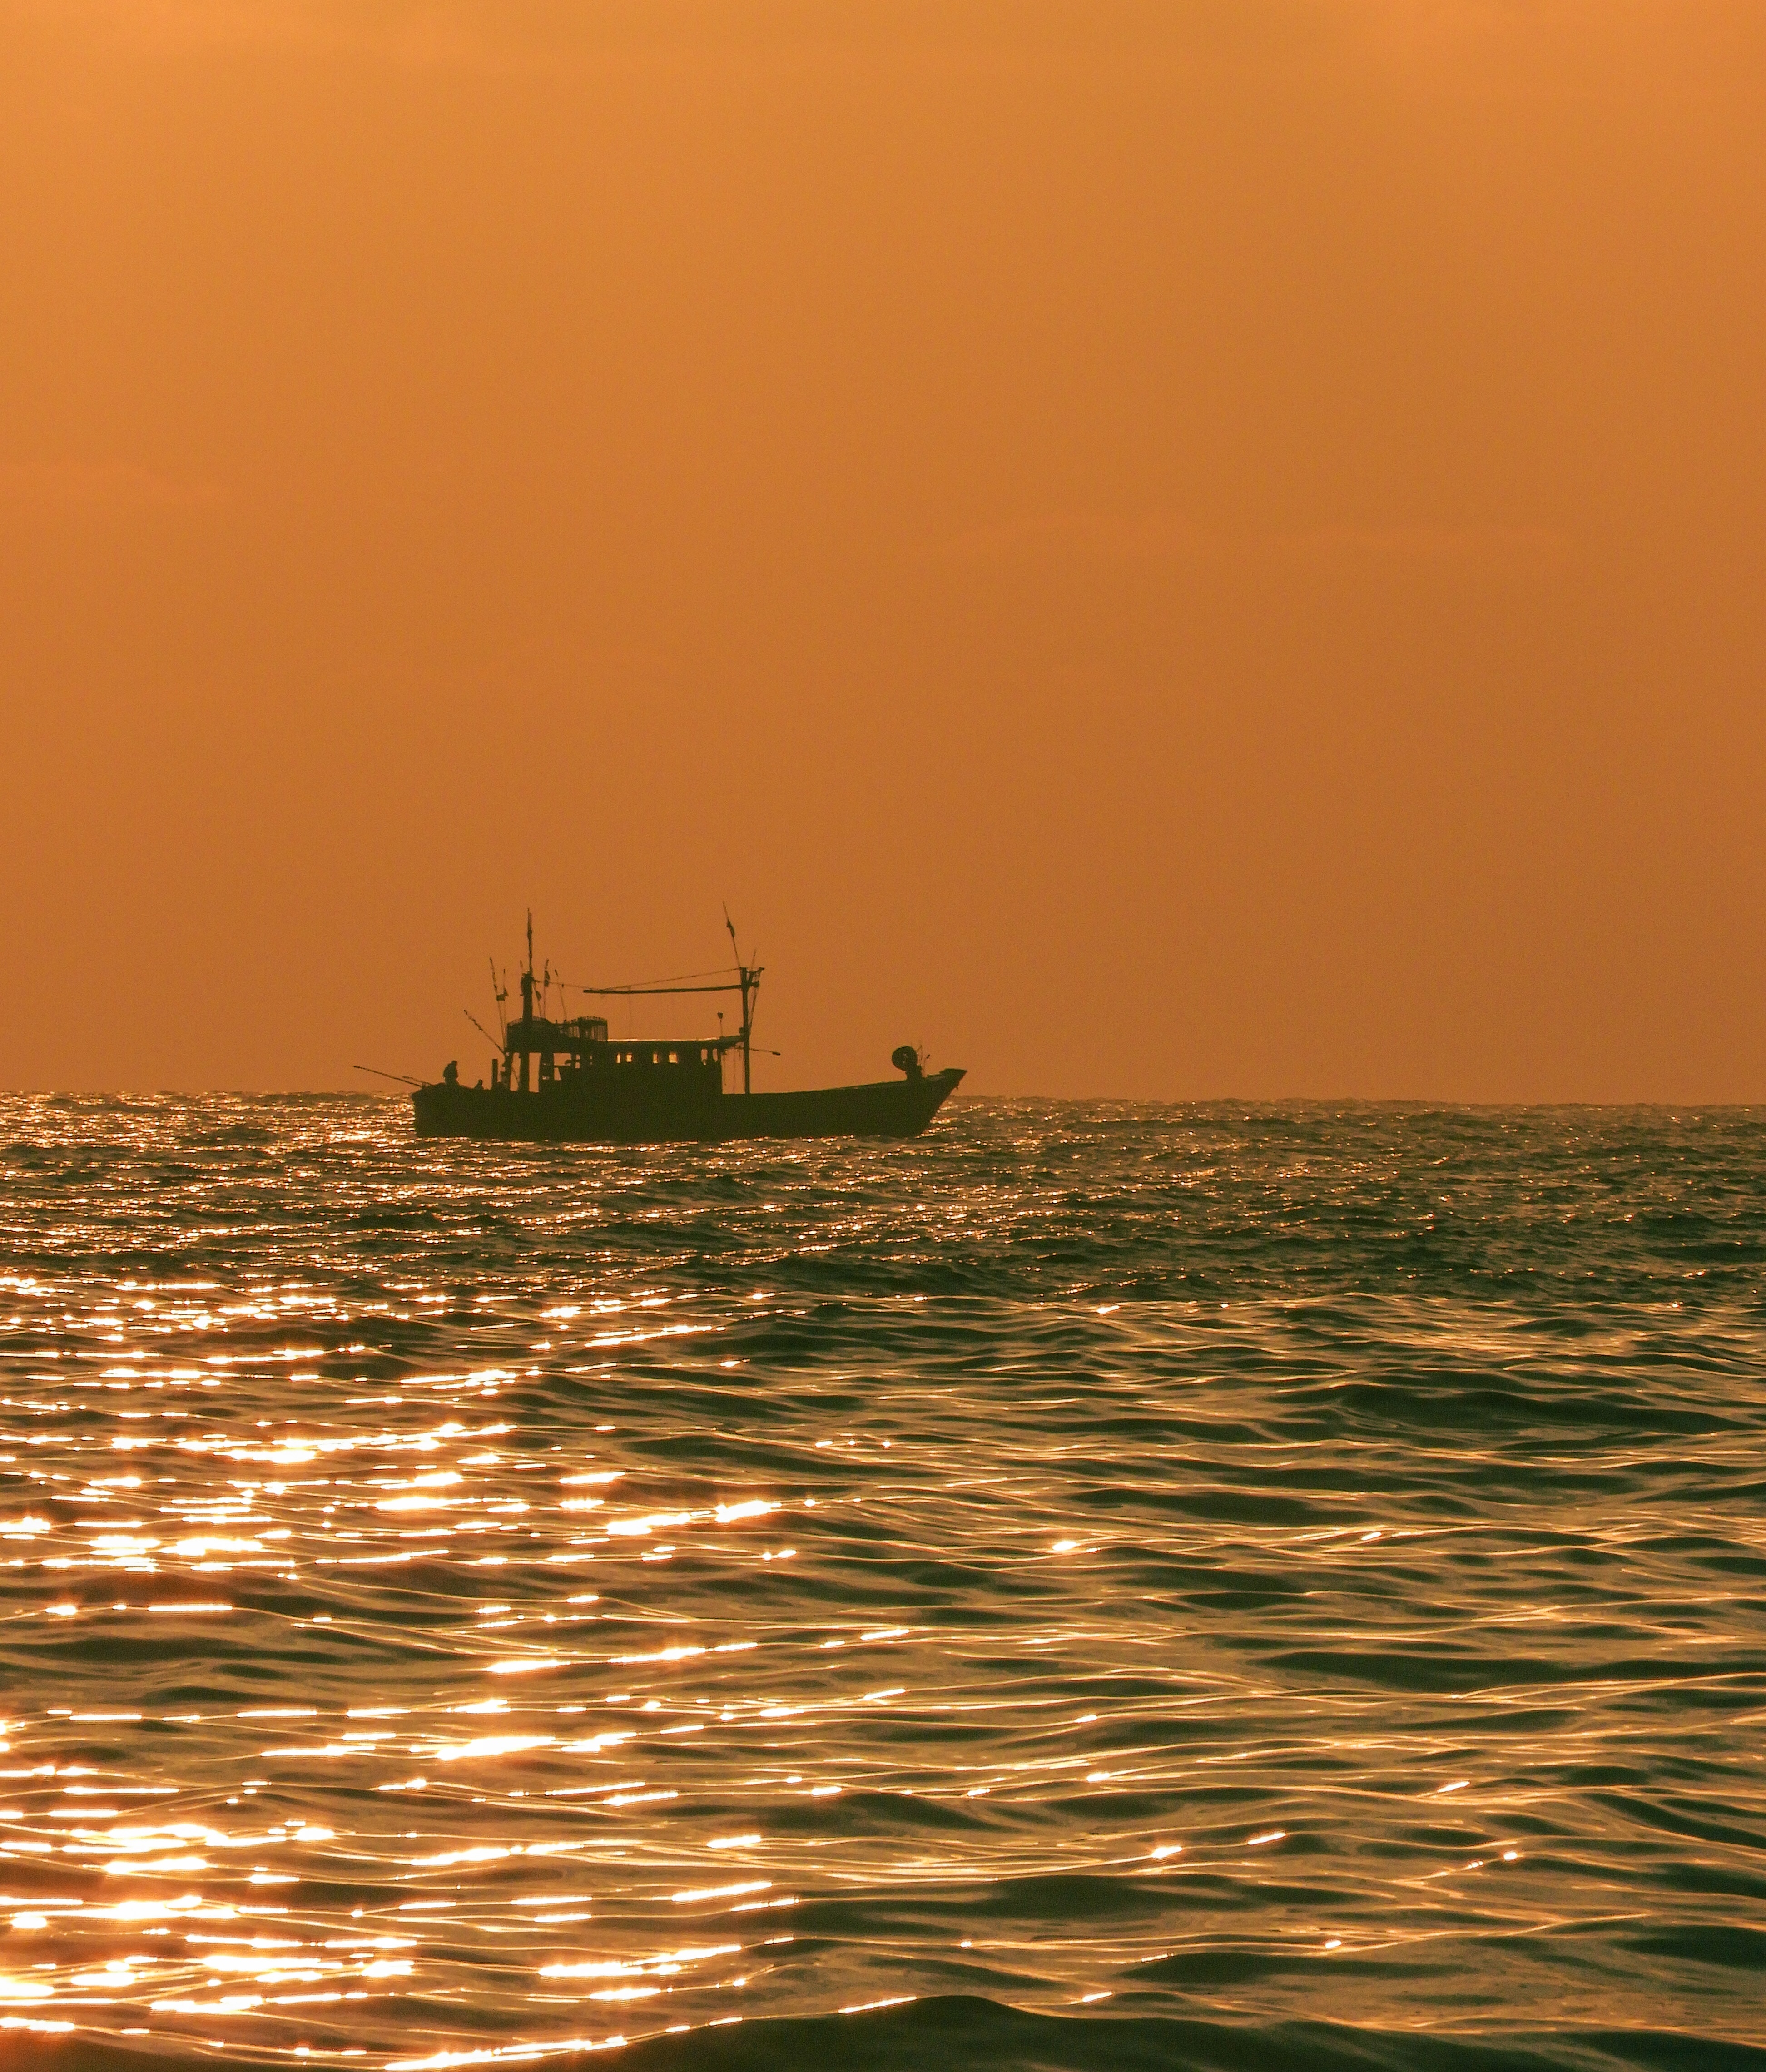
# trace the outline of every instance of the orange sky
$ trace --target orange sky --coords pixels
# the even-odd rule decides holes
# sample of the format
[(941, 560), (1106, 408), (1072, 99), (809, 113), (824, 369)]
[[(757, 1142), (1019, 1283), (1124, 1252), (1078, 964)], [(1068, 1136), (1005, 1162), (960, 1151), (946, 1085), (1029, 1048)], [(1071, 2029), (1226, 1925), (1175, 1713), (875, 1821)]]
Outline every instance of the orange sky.
[(127, 1087), (356, 1085), (350, 1064), (480, 1069), (486, 952), (513, 960), (525, 905), (570, 974), (640, 978), (715, 962), (726, 898), (769, 968), (761, 1026), (770, 1084), (885, 1075), (891, 1047), (917, 1038), (985, 1093), (1765, 1100), (1766, 10), (1757, 0), (0, 0), (0, 692), (7, 754), (0, 1085)]

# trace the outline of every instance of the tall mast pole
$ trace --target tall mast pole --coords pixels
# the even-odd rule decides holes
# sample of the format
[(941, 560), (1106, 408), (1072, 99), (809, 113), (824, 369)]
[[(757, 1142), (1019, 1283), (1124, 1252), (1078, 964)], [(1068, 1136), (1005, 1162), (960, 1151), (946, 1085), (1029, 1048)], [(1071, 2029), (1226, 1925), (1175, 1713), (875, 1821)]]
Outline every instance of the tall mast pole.
[(742, 960), (735, 928), (727, 906), (724, 909), (727, 928), (736, 956), (743, 1011), (740, 1034), (743, 1065), (743, 1092), (746, 1096), (751, 1091), (751, 1013), (750, 1005), (751, 984), (754, 975)]
[(521, 1074), (521, 1091), (525, 1094), (530, 1091), (530, 1050), (533, 1006), (533, 937), (532, 914), (529, 909), (527, 915), (527, 966), (521, 976), (523, 1022)]

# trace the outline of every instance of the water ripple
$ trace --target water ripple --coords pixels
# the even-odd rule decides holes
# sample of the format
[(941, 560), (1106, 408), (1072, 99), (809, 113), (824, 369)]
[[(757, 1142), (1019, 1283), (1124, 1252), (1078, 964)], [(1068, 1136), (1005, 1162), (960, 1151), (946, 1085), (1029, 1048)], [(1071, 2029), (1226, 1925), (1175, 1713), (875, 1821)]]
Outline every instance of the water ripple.
[(529, 2062), (622, 2040), (656, 2067), (791, 2062), (1474, 2066), (1756, 2063), (1766, 1893), (1766, 1120), (1752, 1114), (961, 1104), (918, 1144), (603, 1151), (415, 1142), (400, 1105), (364, 1099), (0, 1100), (0, 2042), (411, 2068)]

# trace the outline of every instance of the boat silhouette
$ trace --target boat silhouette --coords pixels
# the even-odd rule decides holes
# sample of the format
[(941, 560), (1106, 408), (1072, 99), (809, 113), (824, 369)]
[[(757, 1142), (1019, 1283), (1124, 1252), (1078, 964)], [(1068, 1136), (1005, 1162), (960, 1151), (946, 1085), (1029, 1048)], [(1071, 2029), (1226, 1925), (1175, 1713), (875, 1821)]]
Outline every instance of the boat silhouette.
[[(909, 1137), (921, 1133), (965, 1075), (959, 1067), (930, 1072), (912, 1045), (899, 1046), (891, 1058), (901, 1078), (840, 1087), (758, 1093), (752, 1089), (753, 1028), (762, 968), (743, 960), (727, 917), (736, 960), (730, 978), (706, 973), (718, 982), (566, 987), (550, 971), (536, 974), (530, 913), (519, 1017), (502, 1022), (488, 1084), (464, 1085), (451, 1063), (439, 1081), (418, 1085), (412, 1095), (416, 1134), (531, 1141), (634, 1144), (828, 1137)], [(555, 1018), (545, 1012), (554, 987), (599, 999), (726, 994), (739, 997), (742, 1018), (735, 1033), (681, 1038), (615, 1039), (603, 1015)], [(740, 1054), (742, 1092), (725, 1091), (726, 1060)], [(500, 1013), (506, 989), (496, 988)]]

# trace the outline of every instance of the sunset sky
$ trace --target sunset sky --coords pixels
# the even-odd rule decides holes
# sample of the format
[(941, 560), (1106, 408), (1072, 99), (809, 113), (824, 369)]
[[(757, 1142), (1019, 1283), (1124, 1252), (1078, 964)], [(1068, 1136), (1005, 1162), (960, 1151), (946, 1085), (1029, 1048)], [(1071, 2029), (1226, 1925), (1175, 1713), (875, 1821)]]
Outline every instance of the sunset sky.
[(762, 1085), (885, 1076), (891, 1047), (916, 1039), (986, 1094), (1766, 1100), (1766, 6), (1730, 0), (0, 0), (0, 707), (7, 749), (0, 1085), (100, 1088), (361, 1087), (350, 1066), (481, 1070), (488, 952), (513, 966), (525, 907), (567, 976), (638, 979), (717, 963), (725, 899), (766, 965)]

